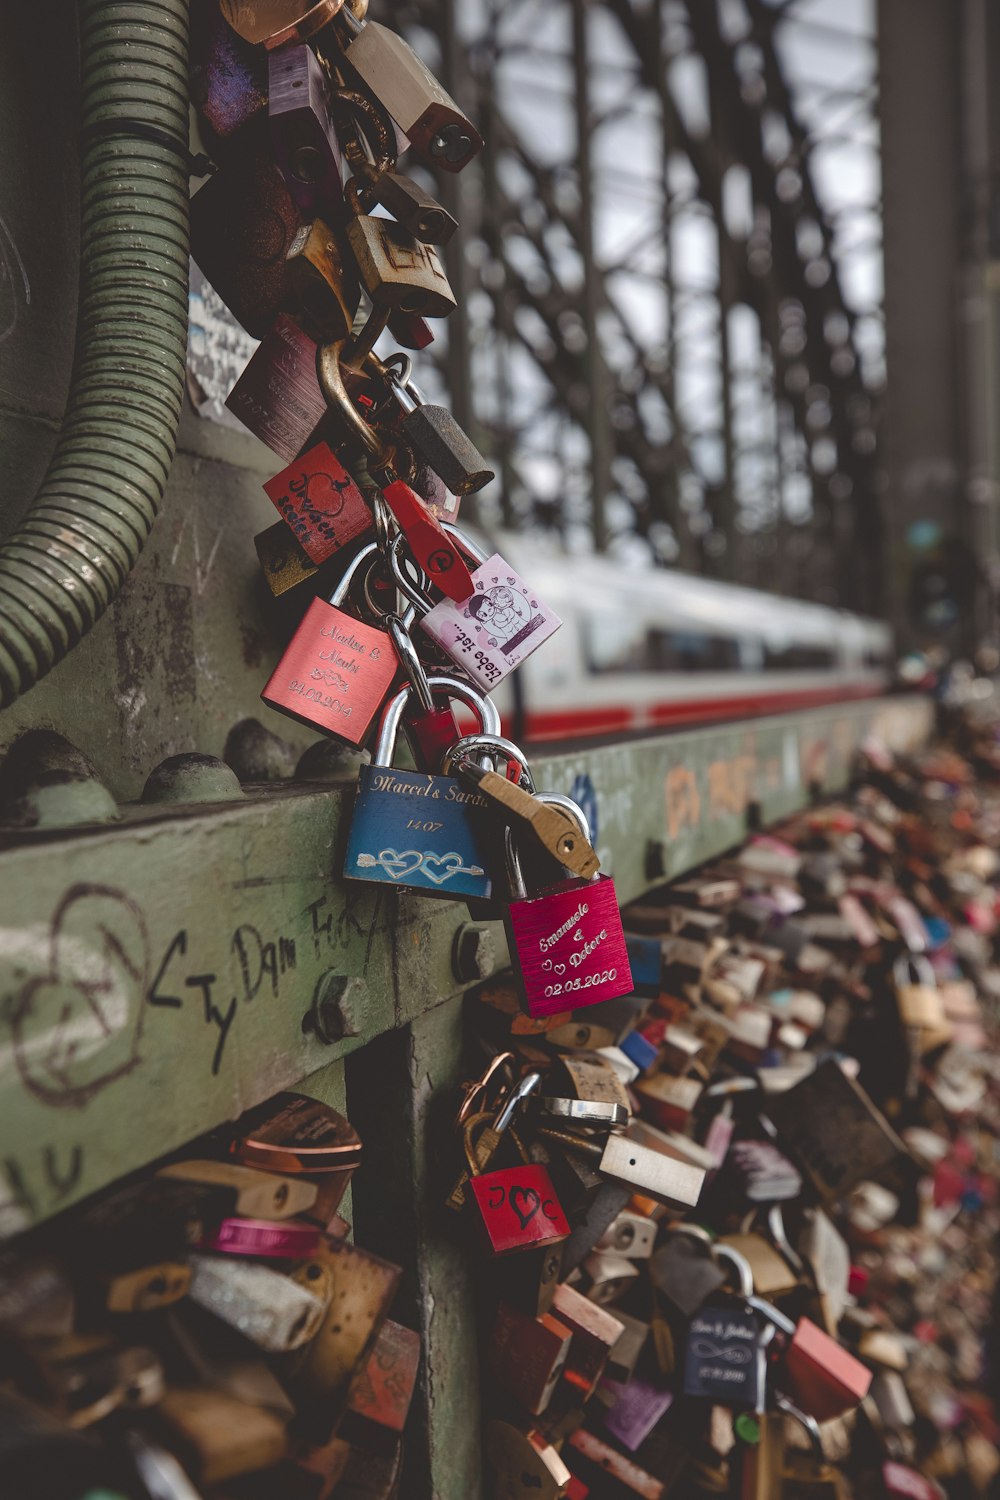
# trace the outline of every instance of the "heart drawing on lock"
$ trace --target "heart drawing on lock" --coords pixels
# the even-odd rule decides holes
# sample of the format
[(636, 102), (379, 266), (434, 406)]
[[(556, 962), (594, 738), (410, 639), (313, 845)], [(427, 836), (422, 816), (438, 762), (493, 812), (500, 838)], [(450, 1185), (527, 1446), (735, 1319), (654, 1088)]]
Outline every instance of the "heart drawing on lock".
[(541, 961), (540, 967), (545, 972), (550, 972), (553, 968), (553, 961), (550, 959), (545, 959)]
[(554, 963), (554, 972), (558, 975), (563, 975), (566, 971), (566, 963)]
[(393, 880), (400, 880), (419, 871), (437, 885), (441, 885), (456, 874), (484, 875), (482, 867), (464, 865), (461, 854), (451, 851), (440, 855), (430, 851), (407, 850), (401, 853), (393, 849), (383, 849), (376, 859), (361, 857), (358, 862), (370, 860), (381, 867)]
[(519, 1221), (522, 1231), (526, 1229), (528, 1225), (538, 1213), (541, 1207), (541, 1198), (536, 1189), (517, 1185), (511, 1188), (509, 1195), (509, 1205)]

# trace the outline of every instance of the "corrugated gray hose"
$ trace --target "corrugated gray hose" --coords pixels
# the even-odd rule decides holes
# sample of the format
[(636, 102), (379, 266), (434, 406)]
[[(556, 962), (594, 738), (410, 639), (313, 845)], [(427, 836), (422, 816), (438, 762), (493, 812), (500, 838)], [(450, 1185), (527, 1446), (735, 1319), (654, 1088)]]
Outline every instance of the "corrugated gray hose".
[(0, 707), (5, 707), (51, 670), (88, 632), (119, 593), (153, 525), (172, 462), (184, 388), (188, 305), (188, 0), (80, 0), (82, 93), (80, 290), (74, 366), (65, 419), (46, 477), (24, 521), (0, 549)]

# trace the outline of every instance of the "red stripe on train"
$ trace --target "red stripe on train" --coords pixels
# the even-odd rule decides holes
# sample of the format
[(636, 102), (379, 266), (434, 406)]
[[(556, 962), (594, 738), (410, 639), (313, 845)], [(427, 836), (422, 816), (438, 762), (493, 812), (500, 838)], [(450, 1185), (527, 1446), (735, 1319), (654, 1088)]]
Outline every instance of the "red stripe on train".
[(553, 740), (641, 729), (776, 714), (793, 709), (828, 705), (879, 696), (886, 690), (876, 685), (815, 689), (702, 700), (683, 700), (660, 703), (640, 710), (615, 706), (583, 710), (575, 709), (552, 713), (526, 713), (525, 736), (527, 740)]

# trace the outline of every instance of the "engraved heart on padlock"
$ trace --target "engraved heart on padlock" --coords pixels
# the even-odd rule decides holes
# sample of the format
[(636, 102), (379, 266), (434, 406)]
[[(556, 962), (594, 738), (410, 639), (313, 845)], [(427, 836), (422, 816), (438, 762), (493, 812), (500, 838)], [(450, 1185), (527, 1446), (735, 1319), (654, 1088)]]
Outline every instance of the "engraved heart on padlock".
[[(541, 1209), (541, 1199), (539, 1193), (533, 1188), (526, 1188), (519, 1186), (515, 1186), (510, 1190), (509, 1199), (510, 1207), (518, 1219), (523, 1231)], [(518, 1204), (522, 1202), (527, 1206), (524, 1210)]]
[(563, 963), (556, 963), (554, 966), (554, 972), (558, 975), (563, 975), (566, 971), (566, 965)]
[(550, 972), (553, 968), (553, 961), (550, 959), (541, 960), (540, 967), (545, 972)]

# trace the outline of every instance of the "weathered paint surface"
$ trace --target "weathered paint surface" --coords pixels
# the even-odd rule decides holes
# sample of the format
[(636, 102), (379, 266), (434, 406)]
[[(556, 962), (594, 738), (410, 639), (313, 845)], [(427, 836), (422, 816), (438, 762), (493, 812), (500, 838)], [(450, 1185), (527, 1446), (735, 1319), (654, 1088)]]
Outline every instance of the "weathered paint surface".
[(463, 907), (333, 882), (343, 792), (299, 789), (212, 807), (132, 816), (113, 830), (25, 842), (0, 854), (0, 1159), (9, 1189), (0, 1204), (0, 1233), (10, 1233), (61, 1208), (311, 1072), (381, 1032), (404, 1024), (456, 992), (450, 959), (453, 930), (467, 917)]

